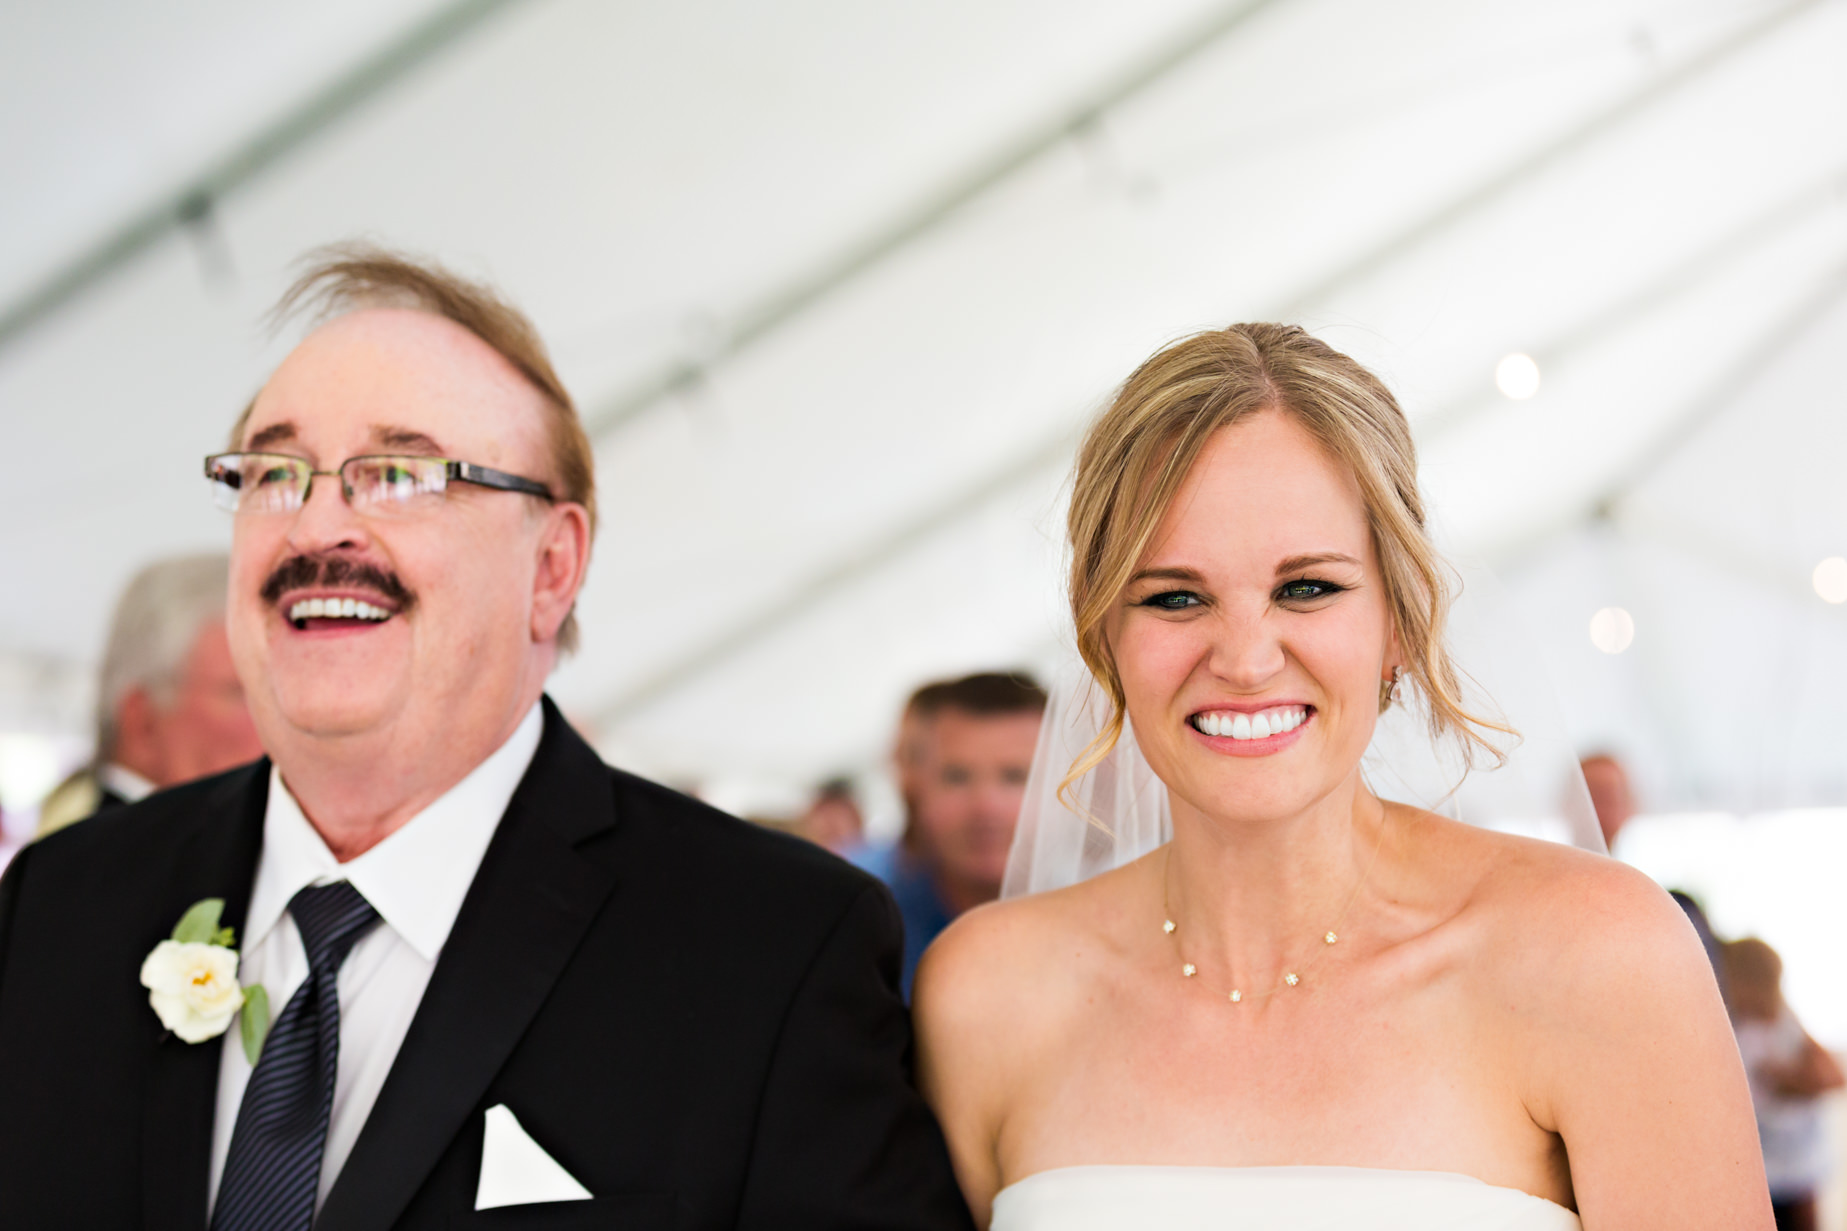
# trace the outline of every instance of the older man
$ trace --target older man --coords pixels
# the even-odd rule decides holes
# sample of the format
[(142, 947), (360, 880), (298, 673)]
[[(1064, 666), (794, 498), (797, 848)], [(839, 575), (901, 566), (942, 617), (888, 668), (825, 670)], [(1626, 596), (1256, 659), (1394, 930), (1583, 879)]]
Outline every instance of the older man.
[(258, 758), (262, 751), (230, 653), (225, 623), (228, 559), (220, 553), (160, 560), (141, 569), (126, 587), (115, 609), (98, 682), (94, 755), (91, 764), (61, 784), (41, 806), (38, 833), (42, 836), (101, 810), (139, 801), (157, 789), (213, 774)]
[[(391, 1227), (959, 1228), (967, 1223), (936, 1125), (908, 1082), (909, 1025), (897, 991), (898, 917), (885, 889), (817, 848), (753, 828), (602, 764), (541, 693), (569, 641), (595, 523), (590, 452), (570, 402), (526, 320), (482, 289), (383, 253), (340, 255), (310, 272), (284, 303), (315, 299), (334, 313), (277, 368), (207, 472), (233, 520), (229, 640), (271, 762), (162, 794), (29, 847), (0, 886), (0, 1054), (35, 1062), (0, 1066), (0, 1209), (18, 1225), (346, 1231)], [(229, 971), (224, 944), (241, 945), (241, 970)]]

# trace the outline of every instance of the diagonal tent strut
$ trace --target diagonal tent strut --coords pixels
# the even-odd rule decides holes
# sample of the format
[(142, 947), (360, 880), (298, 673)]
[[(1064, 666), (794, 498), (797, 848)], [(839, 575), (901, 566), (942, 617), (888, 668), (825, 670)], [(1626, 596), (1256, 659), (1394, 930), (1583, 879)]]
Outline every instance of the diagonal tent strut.
[[(1543, 369), (1564, 363), (1619, 332), (1626, 323), (1644, 317), (1676, 296), (1753, 254), (1814, 213), (1847, 204), (1847, 165), (1843, 165), (1807, 184), (1706, 243), (1653, 278), (1623, 294), (1607, 306), (1584, 317), (1528, 351)], [(1417, 416), (1413, 423), (1420, 445), (1437, 439), (1502, 402), (1495, 395), (1458, 400)]]
[(463, 0), (444, 6), (205, 169), (176, 190), (145, 206), (0, 311), (0, 349), (139, 256), (173, 231), (209, 215), (216, 203), (309, 142), (464, 36), (515, 0)]
[(1491, 554), (1491, 564), (1499, 570), (1515, 567), (1559, 532), (1586, 520), (1610, 522), (1630, 493), (1697, 439), (1704, 429), (1724, 414), (1761, 374), (1798, 344), (1847, 293), (1847, 264), (1837, 264), (1803, 287), (1784, 309), (1740, 351), (1739, 358), (1710, 382), (1704, 392), (1663, 421), (1647, 442), (1631, 451), (1631, 462), (1607, 483), (1588, 503)]
[(781, 629), (809, 610), (821, 597), (836, 592), (964, 518), (969, 512), (1066, 462), (1075, 444), (1075, 434), (1067, 428), (957, 491), (953, 498), (930, 508), (877, 540), (834, 560), (787, 589), (785, 595), (753, 610), (689, 652), (681, 654), (598, 710), (595, 721), (600, 730), (610, 728), (713, 666)]
[(1596, 141), (1609, 130), (1633, 118), (1757, 44), (1795, 18), (1816, 7), (1823, 0), (1788, 0), (1655, 78), (1447, 203), (1353, 258), (1294, 296), (1278, 319), (1295, 320), (1325, 303), (1334, 293), (1378, 273), (1453, 226)]
[(593, 439), (608, 435), (707, 378), (713, 370), (753, 347), (905, 248), (939, 228), (959, 212), (1075, 136), (1091, 129), (1107, 114), (1214, 47), (1280, 0), (1241, 0), (1221, 8), (1108, 81), (1082, 102), (1055, 118), (1024, 133), (916, 204), (888, 224), (777, 289), (733, 317), (712, 349), (699, 358), (679, 358), (667, 362), (587, 411), (584, 427)]

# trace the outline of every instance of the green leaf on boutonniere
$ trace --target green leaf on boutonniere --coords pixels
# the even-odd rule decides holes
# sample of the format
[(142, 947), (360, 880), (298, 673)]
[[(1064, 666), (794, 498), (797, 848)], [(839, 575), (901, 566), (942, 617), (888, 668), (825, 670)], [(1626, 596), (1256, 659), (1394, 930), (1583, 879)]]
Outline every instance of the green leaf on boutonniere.
[(270, 1026), (268, 1000), (266, 990), (261, 984), (245, 987), (244, 1002), (240, 1015), (240, 1032), (242, 1045), (249, 1064), (254, 1068), (257, 1063)]
[(225, 904), (222, 898), (207, 898), (196, 903), (181, 917), (172, 934), (172, 940), (179, 943), (224, 944), (218, 938), (226, 929), (220, 929), (220, 920)]

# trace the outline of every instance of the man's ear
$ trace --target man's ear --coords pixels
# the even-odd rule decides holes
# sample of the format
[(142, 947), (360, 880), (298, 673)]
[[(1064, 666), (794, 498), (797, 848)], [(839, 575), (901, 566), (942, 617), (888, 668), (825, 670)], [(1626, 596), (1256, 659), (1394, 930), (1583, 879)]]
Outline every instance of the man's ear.
[(158, 775), (160, 767), (157, 763), (162, 757), (159, 735), (161, 712), (144, 686), (135, 685), (122, 695), (115, 708), (114, 747), (108, 751), (110, 758), (151, 779)]
[(570, 613), (587, 571), (590, 551), (589, 515), (582, 505), (561, 501), (548, 511), (538, 542), (530, 629), (534, 642), (552, 641)]

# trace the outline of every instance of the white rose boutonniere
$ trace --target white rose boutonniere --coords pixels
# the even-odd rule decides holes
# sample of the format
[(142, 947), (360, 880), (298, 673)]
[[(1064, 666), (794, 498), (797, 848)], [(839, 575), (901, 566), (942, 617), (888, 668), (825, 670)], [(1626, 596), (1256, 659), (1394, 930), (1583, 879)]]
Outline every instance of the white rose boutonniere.
[(197, 1043), (221, 1036), (242, 1009), (241, 1038), (249, 1063), (255, 1065), (269, 1024), (267, 994), (259, 984), (245, 989), (237, 980), (239, 959), (232, 929), (218, 926), (225, 901), (215, 898), (199, 901), (182, 916), (170, 939), (160, 942), (143, 962), (139, 981), (149, 989), (149, 1003), (165, 1027), (187, 1043)]

